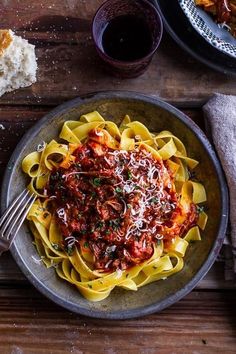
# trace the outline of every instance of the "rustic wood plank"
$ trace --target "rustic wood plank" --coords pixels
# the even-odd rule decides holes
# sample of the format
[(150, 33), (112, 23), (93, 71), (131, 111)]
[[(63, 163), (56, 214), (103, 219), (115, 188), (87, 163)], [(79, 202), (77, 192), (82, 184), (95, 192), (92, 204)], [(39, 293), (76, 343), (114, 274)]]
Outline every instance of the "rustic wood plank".
[[(44, 0), (39, 2), (29, 0), (23, 3), (16, 0), (5, 0), (1, 9), (2, 15), (1, 27), (9, 27), (18, 30), (20, 34), (36, 43), (39, 68), (38, 75), (38, 82), (31, 87), (4, 95), (0, 100), (0, 104), (43, 104), (54, 105), (83, 94), (98, 90), (123, 90), (140, 91), (144, 93), (160, 97), (177, 105), (199, 106), (208, 99), (215, 90), (228, 94), (235, 92), (235, 79), (212, 70), (197, 62), (176, 45), (166, 34), (147, 72), (135, 79), (120, 80), (107, 74), (102, 63), (96, 53), (90, 33), (90, 22), (101, 0), (91, 1), (78, 1), (66, 0), (58, 2)], [(11, 16), (14, 11), (17, 16)]]
[[(37, 48), (38, 66), (39, 64), (38, 77), (38, 81), (29, 88), (18, 90), (13, 93), (6, 94), (0, 99), (0, 104), (42, 104), (55, 105), (78, 96), (97, 90), (123, 90), (138, 91), (147, 94), (160, 97), (177, 105), (199, 106), (209, 98), (212, 93), (216, 90), (226, 94), (234, 93), (235, 89), (235, 80), (221, 74), (217, 74), (213, 71), (197, 63), (180, 49), (171, 39), (163, 41), (160, 49), (154, 57), (149, 69), (142, 75), (135, 79), (119, 79), (111, 77), (105, 70), (102, 63), (97, 55), (91, 39), (90, 35), (86, 33), (80, 36), (77, 45), (68, 45), (64, 44), (39, 48)], [(178, 59), (178, 63), (173, 55), (174, 53)]]
[[(0, 107), (0, 169), (3, 171), (13, 151), (23, 134), (32, 126), (34, 122), (40, 119), (45, 113), (49, 111), (49, 108), (42, 108), (32, 109), (28, 107), (19, 107), (15, 108), (9, 107)], [(2, 179), (2, 173), (0, 177), (0, 183)]]
[(46, 30), (54, 31), (58, 30), (62, 32), (68, 31), (73, 32), (80, 30), (88, 30), (88, 26), (82, 25), (84, 19), (90, 21), (97, 8), (105, 1), (103, 0), (94, 0), (90, 1), (80, 0), (62, 0), (58, 1), (50, 0), (39, 0), (41, 1), (24, 0), (24, 2), (17, 0), (3, 0), (1, 6), (1, 12), (2, 16), (1, 23), (1, 28), (26, 29), (39, 31)]
[(173, 306), (161, 312), (138, 319), (122, 321), (114, 321), (91, 319), (68, 312), (55, 305), (30, 288), (13, 289), (0, 289), (0, 353), (31, 353), (35, 354), (48, 353), (63, 353), (67, 352), (76, 353), (101, 353), (111, 354), (118, 353), (182, 353), (231, 353), (235, 352), (236, 339), (235, 335), (236, 323), (236, 314), (234, 305), (235, 299), (235, 293), (222, 292), (196, 292), (190, 294)]

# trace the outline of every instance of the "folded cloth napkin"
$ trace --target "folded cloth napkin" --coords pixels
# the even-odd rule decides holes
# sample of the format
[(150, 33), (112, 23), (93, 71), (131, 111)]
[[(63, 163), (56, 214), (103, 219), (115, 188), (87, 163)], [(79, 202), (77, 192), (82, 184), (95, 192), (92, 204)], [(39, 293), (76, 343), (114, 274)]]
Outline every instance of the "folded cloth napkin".
[(221, 254), (221, 259), (225, 261), (225, 280), (234, 280), (236, 277), (236, 96), (219, 94), (217, 92), (203, 107), (207, 131), (210, 132), (215, 148), (221, 161), (221, 163), (225, 173), (229, 189), (230, 199), (230, 227), (225, 238), (223, 248)]

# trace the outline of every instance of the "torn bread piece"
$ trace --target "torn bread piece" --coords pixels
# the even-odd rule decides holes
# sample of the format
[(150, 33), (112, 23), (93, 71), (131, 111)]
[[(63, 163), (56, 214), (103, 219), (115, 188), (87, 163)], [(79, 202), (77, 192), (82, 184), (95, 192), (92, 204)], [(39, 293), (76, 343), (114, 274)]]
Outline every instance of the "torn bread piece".
[(28, 41), (20, 37), (15, 35), (11, 30), (0, 30), (0, 96), (2, 96), (5, 92), (9, 92), (19, 88), (29, 86), (36, 81), (37, 61), (36, 63), (35, 46), (28, 43)]

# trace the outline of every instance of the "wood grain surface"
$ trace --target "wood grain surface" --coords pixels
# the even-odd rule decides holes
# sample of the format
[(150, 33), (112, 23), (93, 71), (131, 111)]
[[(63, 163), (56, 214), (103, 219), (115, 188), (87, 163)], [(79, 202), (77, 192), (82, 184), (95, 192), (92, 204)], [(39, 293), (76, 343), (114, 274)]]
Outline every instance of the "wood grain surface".
[[(121, 80), (109, 75), (97, 55), (91, 35), (91, 20), (96, 10), (103, 0), (0, 0), (0, 28), (11, 28), (35, 45), (39, 68), (36, 83), (30, 87), (4, 95), (0, 99), (0, 182), (10, 156), (21, 137), (32, 125), (54, 107), (72, 98), (103, 90), (130, 90), (160, 97), (177, 106), (192, 118), (200, 127), (204, 128), (201, 106), (214, 92), (236, 94), (236, 79), (213, 71), (183, 52), (168, 35), (164, 34), (163, 40), (148, 69), (143, 75), (135, 79)], [(173, 306), (159, 313), (133, 320), (114, 321), (91, 319), (71, 313), (57, 306), (38, 293), (28, 282), (15, 263), (8, 251), (0, 259), (0, 354), (89, 353), (124, 354), (128, 353), (157, 354), (173, 354), (236, 353), (236, 344), (235, 283), (224, 281), (224, 272), (222, 263), (216, 263), (194, 291)]]
[(92, 17), (98, 7), (103, 1), (99, 0), (87, 1), (50, 1), (42, 0), (37, 2), (29, 0), (23, 2), (15, 0), (4, 0), (0, 9), (1, 17), (0, 28), (12, 28), (36, 45), (36, 50), (39, 68), (38, 73), (38, 82), (29, 88), (5, 95), (0, 100), (0, 104), (41, 104), (54, 105), (83, 94), (99, 90), (119, 89), (136, 91), (158, 96), (175, 104), (189, 106), (198, 106), (205, 102), (215, 90), (224, 93), (231, 93), (236, 90), (234, 79), (214, 71), (193, 59), (182, 51), (168, 36), (164, 35), (161, 45), (154, 57), (152, 62), (147, 71), (137, 79), (122, 80), (114, 78), (107, 74), (103, 65), (96, 53), (90, 31)]
[(43, 353), (104, 353), (108, 354), (131, 353), (157, 354), (172, 353), (185, 354), (194, 353), (233, 353), (236, 343), (235, 333), (236, 315), (234, 306), (235, 297), (229, 293), (195, 291), (173, 306), (161, 312), (136, 320), (114, 321), (91, 319), (68, 312), (51, 303), (30, 287), (18, 289), (17, 294), (14, 288), (0, 289), (0, 353), (30, 353), (34, 354)]

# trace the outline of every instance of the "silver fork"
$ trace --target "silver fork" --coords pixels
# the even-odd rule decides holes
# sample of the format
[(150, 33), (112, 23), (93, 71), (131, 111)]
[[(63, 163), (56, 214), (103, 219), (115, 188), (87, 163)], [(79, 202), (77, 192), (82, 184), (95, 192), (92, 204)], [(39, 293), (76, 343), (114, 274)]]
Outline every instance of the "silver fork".
[(32, 193), (25, 189), (12, 203), (6, 210), (0, 219), (0, 255), (5, 251), (7, 251), (10, 247), (21, 226), (25, 219), (31, 207), (37, 196), (36, 194)]

